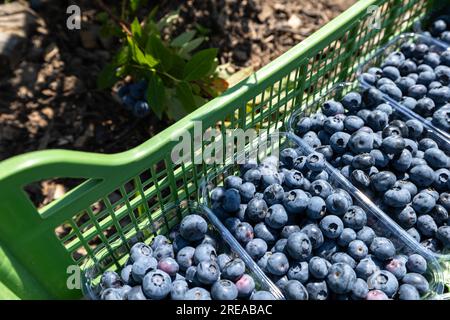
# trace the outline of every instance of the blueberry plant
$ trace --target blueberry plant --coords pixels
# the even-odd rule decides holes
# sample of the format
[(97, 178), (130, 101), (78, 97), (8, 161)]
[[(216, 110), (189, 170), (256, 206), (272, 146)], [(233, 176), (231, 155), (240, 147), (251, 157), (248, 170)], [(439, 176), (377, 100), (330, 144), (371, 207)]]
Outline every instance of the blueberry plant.
[[(130, 1), (129, 6), (123, 6), (121, 17), (117, 17), (106, 6), (102, 5), (106, 12), (102, 13), (99, 18), (103, 23), (103, 32), (120, 38), (121, 46), (109, 64), (105, 66), (98, 78), (98, 86), (102, 89), (111, 87), (120, 80), (131, 75), (134, 83), (122, 87), (119, 91), (119, 95), (126, 109), (132, 111), (135, 116), (142, 117), (147, 115), (151, 110), (160, 120), (165, 116), (170, 120), (176, 120), (191, 112), (209, 100), (217, 96), (227, 88), (227, 82), (216, 74), (216, 69), (218, 65), (217, 48), (197, 49), (204, 43), (205, 37), (197, 35), (197, 30), (189, 30), (182, 33), (174, 39), (165, 39), (163, 31), (172, 26), (177, 13), (171, 13), (158, 20), (156, 19), (157, 9), (153, 9), (148, 16), (140, 21), (136, 16), (136, 12), (139, 7), (139, 1)], [(133, 17), (131, 23), (127, 23), (128, 17)]]

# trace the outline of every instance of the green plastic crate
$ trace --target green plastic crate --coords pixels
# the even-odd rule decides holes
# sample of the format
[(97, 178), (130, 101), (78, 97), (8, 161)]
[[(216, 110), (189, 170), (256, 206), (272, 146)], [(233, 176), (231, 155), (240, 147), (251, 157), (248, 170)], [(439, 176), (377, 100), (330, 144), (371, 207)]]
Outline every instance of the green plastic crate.
[[(175, 166), (170, 159), (171, 150), (177, 142), (170, 139), (175, 135), (186, 130), (193, 132), (194, 121), (202, 121), (203, 129), (262, 128), (271, 131), (282, 128), (295, 106), (303, 105), (306, 100), (322, 94), (338, 82), (354, 80), (356, 68), (367, 56), (395, 35), (410, 29), (415, 20), (422, 19), (433, 6), (432, 2), (423, 0), (366, 0), (360, 1), (305, 40), (239, 84), (141, 145), (126, 152), (110, 155), (56, 150), (35, 152), (15, 157), (0, 163), (0, 298), (16, 299), (79, 298), (82, 290), (68, 290), (66, 283), (68, 277), (67, 268), (72, 265), (82, 265), (87, 258), (96, 259), (96, 253), (106, 250), (111, 257), (111, 265), (123, 259), (126, 253), (113, 250), (120, 243), (124, 243), (149, 225), (154, 227), (154, 233), (165, 233), (179, 221), (179, 217), (165, 217), (161, 211), (161, 205), (186, 199), (197, 200), (197, 192), (201, 180), (214, 166), (185, 164)], [(38, 211), (23, 188), (31, 183), (52, 178), (78, 178), (86, 180), (61, 198)], [(374, 21), (368, 9), (372, 5), (380, 6), (380, 29), (368, 28)], [(62, 225), (70, 232), (63, 235), (59, 232)], [(435, 1), (441, 5), (446, 5), (441, 1)]]

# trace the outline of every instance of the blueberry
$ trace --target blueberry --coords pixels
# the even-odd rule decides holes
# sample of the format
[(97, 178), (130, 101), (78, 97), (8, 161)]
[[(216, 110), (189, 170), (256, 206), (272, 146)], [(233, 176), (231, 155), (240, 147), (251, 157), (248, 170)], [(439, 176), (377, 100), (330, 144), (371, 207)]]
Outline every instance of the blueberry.
[(220, 273), (220, 269), (216, 262), (215, 262), (211, 260), (207, 261), (201, 261), (197, 266), (197, 278), (201, 283), (206, 285), (210, 285), (217, 281), (219, 279)]
[(400, 75), (405, 76), (411, 73), (412, 73), (416, 72), (417, 68), (417, 66), (415, 62), (409, 59), (407, 59), (400, 64), (398, 68)]
[(250, 182), (257, 186), (259, 185), (262, 175), (260, 170), (255, 168), (254, 169), (250, 169), (244, 173), (243, 180), (246, 182)]
[(102, 276), (100, 281), (101, 283), (101, 287), (104, 289), (115, 288), (119, 288), (123, 285), (121, 277), (115, 272), (113, 271), (106, 271)]
[(237, 228), (241, 222), (242, 221), (238, 218), (234, 217), (229, 217), (224, 221), (224, 225), (226, 226), (228, 230), (234, 234), (236, 233)]
[[(126, 265), (121, 271), (120, 276), (123, 282), (124, 283), (128, 285), (134, 285), (135, 283), (132, 277), (132, 265), (130, 264), (131, 265)], [(117, 286), (120, 287), (120, 283), (117, 283)]]
[(407, 95), (417, 100), (422, 98), (426, 95), (427, 91), (427, 87), (421, 84), (415, 84), (408, 89), (408, 91)]
[(248, 203), (246, 211), (246, 216), (253, 221), (258, 222), (263, 221), (267, 213), (268, 209), (266, 202), (262, 199), (256, 197), (251, 200)]
[(281, 276), (286, 274), (289, 269), (289, 262), (286, 256), (282, 253), (272, 253), (274, 254), (270, 255), (267, 261), (267, 271), (274, 275)]
[(180, 233), (186, 240), (191, 241), (197, 241), (202, 239), (205, 235), (208, 227), (206, 222), (204, 218), (196, 214), (192, 214), (187, 216), (181, 221), (180, 228)]
[(434, 171), (428, 166), (426, 165), (420, 165), (413, 167), (410, 171), (410, 180), (419, 187), (427, 187), (431, 185), (434, 181), (435, 175)]
[(406, 77), (401, 77), (396, 80), (395, 83), (400, 90), (401, 90), (402, 94), (407, 94), (409, 87), (410, 87), (416, 84), (416, 81), (410, 77)]
[(417, 100), (411, 97), (404, 96), (401, 101), (400, 104), (411, 110), (413, 110), (415, 107), (417, 103)]
[(426, 237), (433, 237), (436, 233), (438, 228), (433, 218), (429, 215), (422, 215), (418, 217), (417, 222), (417, 228), (420, 232), (420, 233)]
[(379, 290), (385, 293), (389, 297), (393, 297), (397, 291), (399, 286), (397, 278), (390, 272), (385, 270), (380, 270), (382, 271), (377, 271), (368, 278), (367, 282), (369, 290)]
[(361, 131), (356, 131), (356, 132), (352, 134), (349, 140), (348, 145), (351, 150), (356, 154), (362, 153), (365, 152), (370, 152), (373, 148), (373, 144), (374, 140), (373, 136), (369, 133)]
[(363, 279), (366, 280), (373, 274), (377, 271), (379, 270), (379, 268), (372, 259), (367, 257), (360, 260), (355, 268), (355, 271), (358, 277)]
[(240, 198), (242, 203), (248, 203), (253, 197), (256, 191), (256, 188), (254, 184), (250, 182), (245, 182), (240, 185), (239, 190)]
[(375, 166), (379, 168), (383, 168), (387, 166), (390, 160), (388, 156), (384, 153), (381, 151), (377, 149), (374, 149), (370, 151), (370, 154), (373, 158), (375, 162)]
[(342, 247), (347, 247), (352, 241), (356, 239), (356, 233), (353, 229), (349, 228), (344, 228), (341, 234), (337, 240), (338, 245)]
[(404, 42), (403, 44), (402, 42), (400, 49), (403, 54), (404, 54), (405, 58), (411, 58), (413, 54), (415, 48), (415, 44), (411, 42)]
[(362, 240), (367, 246), (370, 246), (372, 242), (376, 235), (372, 228), (368, 227), (369, 226), (364, 226), (362, 229), (357, 232), (357, 238), (358, 240)]
[(142, 118), (146, 116), (150, 113), (150, 109), (149, 104), (145, 101), (137, 101), (134, 105), (132, 109), (133, 114), (135, 117)]
[(333, 193), (327, 197), (325, 202), (326, 204), (327, 211), (332, 214), (337, 215), (343, 215), (349, 208), (351, 204), (346, 197), (339, 193)]
[(261, 174), (261, 187), (264, 189), (268, 187), (270, 185), (275, 183), (282, 184), (283, 180), (283, 178), (281, 174), (268, 168), (264, 168), (262, 167), (260, 168)]
[(395, 254), (395, 247), (391, 240), (388, 239), (383, 237), (375, 237), (370, 245), (370, 250), (375, 256), (377, 258), (384, 261), (393, 258)]
[(178, 273), (179, 269), (179, 267), (178, 263), (174, 259), (170, 257), (167, 257), (160, 260), (159, 259), (158, 265), (158, 269), (159, 269), (165, 272), (170, 276), (174, 276)]
[(326, 213), (326, 206), (325, 202), (322, 198), (317, 196), (314, 196), (310, 198), (310, 199), (307, 210), (307, 214), (310, 219), (319, 219), (323, 217)]
[(133, 263), (131, 271), (131, 273), (133, 280), (137, 283), (141, 283), (148, 272), (152, 271), (157, 269), (157, 265), (158, 263), (156, 259), (152, 257), (143, 257)]
[(287, 239), (282, 238), (282, 239), (277, 240), (277, 241), (274, 245), (271, 250), (271, 252), (275, 253), (276, 252), (280, 252), (284, 253), (285, 252), (285, 248), (287, 243)]
[(403, 207), (411, 201), (411, 195), (409, 191), (407, 189), (396, 186), (393, 187), (384, 194), (384, 196), (383, 200), (386, 205), (397, 208), (401, 208)]
[(400, 285), (398, 293), (399, 299), (400, 300), (420, 300), (420, 295), (417, 289), (413, 286), (409, 284), (404, 284)]
[(385, 84), (380, 86), (379, 89), (381, 92), (387, 95), (396, 101), (401, 101), (403, 93), (402, 92), (394, 83), (390, 84)]
[(240, 259), (236, 258), (226, 263), (222, 271), (222, 277), (229, 280), (234, 281), (236, 281), (240, 279), (245, 272), (245, 266), (244, 262)]
[(330, 260), (332, 255), (337, 251), (337, 246), (335, 241), (333, 240), (328, 240), (328, 239), (324, 241), (322, 245), (315, 250), (315, 254), (320, 257)]
[(126, 296), (127, 300), (147, 300), (146, 296), (144, 294), (141, 286), (136, 286), (132, 288), (131, 289), (131, 290), (127, 292)]
[(295, 128), (295, 132), (298, 136), (299, 135), (303, 134), (311, 130), (312, 124), (312, 122), (311, 118), (307, 117), (302, 117), (296, 124)]
[(322, 111), (324, 115), (329, 116), (333, 116), (337, 114), (342, 114), (344, 113), (344, 109), (343, 105), (339, 102), (332, 100), (328, 100), (330, 101), (326, 101), (322, 106)]
[(272, 206), (270, 205), (282, 203), (284, 196), (284, 190), (282, 186), (278, 184), (273, 184), (269, 186), (264, 190), (264, 199), (267, 205)]
[(107, 288), (107, 289), (101, 292), (101, 300), (106, 300), (110, 301), (119, 300), (124, 300), (125, 298), (121, 289), (119, 288)]
[(413, 198), (412, 202), (412, 206), (415, 211), (420, 214), (423, 214), (428, 213), (433, 209), (436, 204), (436, 201), (432, 195), (426, 192), (420, 192)]
[(362, 81), (367, 83), (368, 84), (374, 86), (377, 80), (377, 76), (373, 74), (367, 73), (368, 72), (361, 74)]
[(440, 227), (439, 227), (436, 233), (436, 237), (446, 248), (450, 247), (450, 226), (442, 226)]
[(331, 262), (334, 263), (344, 263), (352, 267), (353, 270), (356, 266), (356, 262), (351, 256), (344, 252), (335, 252), (331, 257)]
[(430, 213), (430, 215), (438, 225), (446, 224), (449, 219), (449, 215), (447, 210), (442, 206), (438, 204), (439, 205), (436, 205)]
[(325, 236), (330, 239), (334, 239), (338, 238), (341, 234), (343, 230), (344, 226), (342, 221), (338, 216), (332, 215), (328, 215), (321, 220), (319, 226)]
[(344, 263), (335, 263), (330, 267), (328, 275), (326, 280), (329, 288), (335, 293), (340, 294), (349, 293), (352, 289), (353, 285), (356, 280), (356, 275), (353, 269), (348, 265)]
[(189, 290), (188, 283), (184, 280), (177, 280), (172, 283), (172, 289), (171, 287), (170, 295), (172, 300), (184, 300), (185, 295), (188, 290)]
[(151, 245), (152, 250), (155, 251), (159, 246), (166, 245), (170, 244), (170, 241), (163, 235), (158, 235), (154, 238), (153, 239)]
[(319, 282), (310, 282), (306, 284), (306, 288), (310, 300), (318, 300), (320, 301), (329, 299), (328, 298), (328, 289), (325, 281), (321, 281)]
[(240, 236), (236, 238), (243, 243), (245, 243), (253, 239), (253, 236), (263, 239), (268, 245), (275, 243), (278, 237), (276, 231), (266, 225), (266, 224), (262, 222), (257, 224), (256, 224), (254, 228), (254, 235), (253, 232), (249, 233), (249, 231), (251, 227), (250, 225), (246, 226), (247, 231), (246, 232), (246, 236), (240, 235)]
[(288, 279), (291, 280), (297, 280), (304, 284), (308, 281), (309, 277), (309, 267), (308, 262), (303, 261), (301, 262), (295, 262), (291, 264), (288, 270), (287, 275)]
[(371, 177), (371, 185), (374, 190), (380, 192), (384, 192), (388, 190), (393, 187), (396, 181), (396, 177), (395, 176), (392, 172), (388, 171), (381, 171)]
[(328, 273), (329, 264), (328, 261), (323, 258), (317, 257), (313, 257), (309, 262), (308, 269), (311, 275), (315, 278), (320, 280), (325, 279)]
[[(393, 168), (398, 172), (406, 172), (410, 167), (412, 163), (412, 159), (413, 159), (411, 152), (405, 147), (406, 148), (399, 153), (399, 154), (395, 155), (391, 161), (392, 165)], [(406, 142), (407, 138), (403, 140)]]
[(353, 230), (357, 231), (361, 229), (366, 225), (367, 221), (367, 216), (364, 210), (361, 208), (357, 206), (351, 206), (344, 215), (342, 219), (345, 227), (355, 229)]
[(433, 184), (436, 190), (441, 191), (445, 191), (450, 189), (450, 171), (447, 169), (442, 168), (444, 169), (439, 169), (435, 171), (435, 180)]
[(275, 300), (275, 298), (270, 292), (266, 291), (256, 291), (251, 295), (250, 300)]
[(385, 265), (385, 269), (391, 273), (399, 280), (401, 280), (407, 272), (404, 259), (399, 258), (401, 257), (396, 256), (392, 259), (387, 261)]
[(408, 273), (403, 277), (402, 281), (404, 284), (408, 284), (413, 286), (417, 289), (420, 294), (424, 294), (428, 292), (429, 290), (429, 284), (427, 280), (421, 274), (415, 273)]
[(259, 259), (260, 258), (264, 255), (267, 250), (267, 244), (264, 240), (257, 238), (251, 240), (247, 243), (245, 248), (248, 254), (255, 260)]
[(300, 227), (297, 225), (286, 225), (288, 226), (284, 226), (281, 232), (281, 237), (284, 239), (286, 239), (293, 233), (301, 231)]
[(389, 300), (388, 296), (382, 291), (380, 290), (369, 290), (368, 294), (367, 295), (366, 300)]
[(268, 209), (267, 214), (265, 218), (265, 223), (271, 228), (275, 229), (279, 229), (283, 228), (286, 224), (288, 220), (288, 216), (284, 208), (281, 204), (274, 204)]
[(417, 221), (417, 215), (413, 208), (412, 207), (408, 205), (403, 209), (396, 215), (396, 221), (404, 228), (409, 228), (413, 226), (414, 226)]
[(195, 287), (187, 291), (184, 297), (184, 300), (211, 300), (211, 298), (210, 294), (206, 289), (199, 287)]
[(424, 159), (427, 161), (428, 165), (435, 169), (444, 168), (448, 165), (448, 158), (446, 154), (438, 148), (436, 147), (432, 147), (434, 148), (429, 148), (425, 151), (424, 155)]
[(306, 195), (304, 191), (298, 189), (294, 189), (285, 193), (283, 201), (283, 204), (285, 208), (288, 213), (296, 214), (300, 214), (304, 212), (308, 206), (309, 200), (308, 196)]
[(165, 298), (171, 291), (172, 283), (170, 276), (162, 270), (156, 270), (148, 273), (144, 276), (142, 287), (145, 295), (149, 298), (155, 300), (160, 300)]
[(239, 280), (237, 280), (235, 284), (238, 292), (238, 297), (241, 298), (249, 298), (255, 289), (255, 283), (254, 278), (247, 274), (245, 274), (241, 276)]
[(392, 66), (393, 67), (398, 67), (405, 59), (405, 55), (401, 52), (391, 52), (386, 58), (382, 65), (382, 67)]
[(366, 257), (368, 253), (368, 249), (366, 245), (363, 241), (359, 240), (354, 240), (349, 243), (347, 251), (350, 256), (358, 261), (365, 258)]
[(296, 260), (303, 261), (307, 259), (311, 255), (312, 249), (312, 245), (310, 240), (306, 234), (302, 232), (297, 232), (290, 235), (286, 245), (286, 249), (288, 253), (292, 258)]
[(174, 253), (173, 246), (170, 244), (163, 244), (159, 246), (153, 251), (153, 255), (158, 261), (164, 258), (169, 257), (174, 258), (175, 254)]
[(426, 272), (427, 268), (427, 261), (421, 255), (417, 254), (413, 254), (408, 257), (408, 260), (406, 266), (407, 270), (410, 272), (416, 273), (423, 274)]
[(349, 92), (343, 97), (341, 102), (344, 107), (350, 111), (355, 111), (359, 109), (361, 105), (362, 99), (361, 95), (357, 92)]
[(232, 282), (228, 280), (219, 280), (212, 285), (211, 290), (211, 297), (215, 300), (234, 300), (237, 298), (238, 294), (238, 290), (235, 284)]
[(131, 261), (136, 261), (144, 257), (151, 257), (153, 253), (153, 252), (152, 248), (144, 243), (140, 242), (138, 242), (131, 247), (130, 252)]
[(215, 249), (212, 245), (208, 244), (201, 244), (195, 248), (194, 255), (194, 261), (197, 265), (198, 264), (203, 261), (217, 260), (217, 254)]
[(358, 278), (354, 283), (352, 289), (352, 298), (357, 299), (364, 299), (366, 298), (369, 291), (368, 286), (366, 281), (360, 278)]
[(332, 186), (326, 181), (324, 180), (319, 179), (311, 183), (310, 191), (313, 196), (318, 196), (322, 198), (322, 199), (326, 199), (328, 196), (332, 194), (333, 190)]
[(287, 300), (308, 300), (308, 293), (306, 289), (299, 281), (295, 280), (289, 280), (285, 286), (283, 291), (285, 295)]

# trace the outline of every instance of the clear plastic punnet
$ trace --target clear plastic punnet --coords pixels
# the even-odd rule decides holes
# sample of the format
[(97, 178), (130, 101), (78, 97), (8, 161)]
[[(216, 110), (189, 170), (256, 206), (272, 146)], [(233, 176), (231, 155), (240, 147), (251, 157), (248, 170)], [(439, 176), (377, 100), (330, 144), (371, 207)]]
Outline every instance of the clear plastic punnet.
[[(431, 299), (443, 293), (444, 287), (444, 281), (441, 266), (435, 257), (416, 242), (391, 219), (374, 204), (369, 198), (356, 188), (335, 168), (326, 162), (326, 171), (329, 176), (329, 182), (333, 188), (338, 188), (346, 190), (352, 197), (355, 204), (359, 205), (367, 213), (367, 225), (375, 231), (376, 235), (388, 238), (394, 243), (398, 254), (408, 254), (417, 253), (423, 256), (428, 262), (428, 269), (426, 272), (426, 277), (430, 284), (430, 288), (428, 292), (422, 296), (422, 299)], [(224, 185), (224, 181), (226, 177), (240, 174), (241, 165), (237, 163), (232, 163), (211, 171), (201, 186), (201, 201), (204, 206), (208, 206), (214, 215), (213, 203), (211, 196), (211, 192), (215, 187)], [(279, 140), (279, 144), (271, 146), (275, 152), (273, 155), (269, 149), (258, 156), (258, 163), (267, 156), (273, 156), (278, 157), (278, 151), (287, 148), (293, 148), (302, 152), (303, 155), (309, 155), (313, 150), (302, 139), (289, 132), (285, 133), (278, 133)], [(221, 213), (217, 212), (218, 219), (220, 219)], [(266, 273), (269, 277), (270, 273)]]
[[(346, 83), (340, 83), (331, 88), (330, 90), (321, 96), (301, 107), (291, 115), (287, 122), (288, 131), (293, 135), (295, 140), (299, 138), (295, 133), (295, 124), (303, 117), (311, 115), (321, 110), (322, 105), (325, 101), (333, 99), (339, 101), (347, 93), (351, 91), (362, 92), (366, 87), (355, 82), (354, 83), (348, 82)], [(404, 121), (413, 119), (418, 120), (409, 113), (402, 112), (394, 102), (385, 98), (385, 103), (391, 106), (394, 112), (389, 120), (400, 119)], [(449, 149), (444, 149), (445, 146), (450, 146), (449, 141), (436, 139), (437, 133), (431, 129), (424, 131), (424, 136), (432, 139), (450, 156)], [(373, 204), (372, 209), (378, 212), (382, 216), (386, 217), (393, 226), (406, 237), (410, 237), (404, 228), (403, 228), (385, 212), (377, 206)], [(448, 261), (450, 260), (450, 249), (449, 248), (436, 252), (428, 250), (427, 251), (439, 260)], [(347, 181), (351, 187), (358, 191), (359, 195), (369, 200), (369, 196), (365, 194), (348, 181), (348, 178)], [(376, 199), (371, 198), (370, 201), (374, 201)], [(426, 250), (425, 248), (421, 247), (421, 250)], [(412, 238), (410, 241), (416, 242)], [(305, 148), (309, 147), (306, 143)], [(426, 129), (425, 123), (423, 128)]]
[[(148, 229), (144, 228), (136, 235), (126, 241), (119, 240), (109, 248), (105, 248), (99, 251), (95, 255), (96, 259), (88, 259), (82, 266), (82, 290), (85, 298), (93, 300), (100, 300), (102, 288), (100, 282), (101, 275), (106, 271), (110, 270), (118, 272), (126, 265), (129, 257), (128, 253), (131, 246), (137, 242), (143, 242), (150, 244), (152, 239), (158, 234), (162, 234), (166, 236), (171, 240), (170, 233), (175, 230), (184, 216), (195, 213), (203, 216), (208, 223), (208, 234), (214, 238), (218, 244), (217, 254), (226, 253), (233, 257), (242, 259), (246, 266), (246, 273), (250, 275), (254, 280), (255, 284), (255, 290), (262, 290), (269, 291), (273, 295), (275, 300), (283, 300), (284, 296), (271, 280), (261, 270), (218, 219), (213, 215), (209, 209), (194, 202), (185, 201), (180, 203), (172, 203), (163, 208), (161, 218), (168, 219), (167, 224), (173, 227), (169, 230), (166, 228), (160, 228), (156, 225), (148, 226)], [(120, 260), (116, 261), (111, 255), (123, 256)], [(154, 232), (158, 229), (158, 233)]]
[[(450, 50), (448, 45), (431, 37), (416, 33), (405, 33), (394, 38), (378, 50), (357, 69), (357, 77), (364, 87), (369, 87), (373, 86), (364, 79), (363, 74), (367, 72), (372, 67), (380, 67), (388, 55), (393, 52), (398, 51), (403, 44), (413, 43), (416, 44), (420, 43), (427, 44), (429, 47), (430, 52), (441, 53), (445, 51)], [(424, 126), (430, 133), (434, 140), (445, 150), (450, 151), (450, 132), (443, 127), (426, 118), (410, 109), (400, 102), (395, 100), (388, 95), (383, 93), (384, 98), (391, 103), (391, 104), (398, 112), (403, 114), (409, 118), (416, 119), (422, 122)], [(443, 106), (437, 106), (435, 112)], [(450, 113), (447, 121), (450, 121)]]

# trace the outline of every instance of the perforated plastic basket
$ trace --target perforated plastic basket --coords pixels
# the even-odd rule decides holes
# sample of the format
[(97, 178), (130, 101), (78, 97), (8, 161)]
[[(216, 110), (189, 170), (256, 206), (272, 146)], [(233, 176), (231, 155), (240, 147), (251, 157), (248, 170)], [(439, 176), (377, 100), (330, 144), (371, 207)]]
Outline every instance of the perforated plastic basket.
[[(365, 87), (370, 87), (371, 85), (365, 81), (362, 75), (365, 72), (371, 67), (379, 67), (388, 55), (391, 53), (399, 50), (402, 44), (409, 43), (427, 43), (430, 47), (430, 51), (433, 52), (440, 53), (444, 51), (449, 50), (447, 46), (432, 38), (420, 34), (410, 33), (402, 34), (394, 38), (381, 48), (358, 68), (357, 73), (358, 78)], [(430, 121), (391, 98), (387, 94), (383, 94), (384, 98), (392, 104), (398, 111), (412, 119), (416, 119), (422, 122), (426, 130), (430, 132), (434, 140), (445, 150), (450, 151), (450, 132), (448, 132), (444, 129), (434, 125), (432, 121)]]
[[(245, 251), (242, 247), (220, 221), (208, 209), (198, 205), (197, 203), (185, 201), (181, 203), (167, 204), (163, 209), (163, 219), (167, 219), (175, 221), (179, 223), (183, 217), (189, 214), (198, 214), (203, 216), (209, 224), (209, 235), (213, 236), (217, 242), (218, 248), (217, 254), (226, 253), (233, 257), (242, 259), (246, 265), (246, 273), (251, 275), (255, 282), (256, 290), (265, 290), (271, 292), (275, 299), (280, 300), (284, 299), (283, 294), (264, 273)], [(139, 241), (150, 244), (154, 234), (158, 228), (157, 225), (148, 225), (147, 228), (143, 228), (135, 237), (131, 238), (125, 243), (120, 240), (113, 244), (114, 253), (122, 258), (111, 265), (112, 260), (109, 251), (105, 249), (96, 252), (95, 258), (86, 259), (83, 265), (83, 276), (82, 287), (85, 296), (93, 300), (100, 299), (100, 294), (101, 290), (100, 279), (101, 275), (107, 270), (120, 271), (125, 265), (129, 257), (129, 250), (132, 245)]]
[[(203, 142), (199, 147), (194, 144), (194, 120), (201, 121), (204, 130), (215, 127), (221, 130), (239, 128), (244, 129), (250, 128), (274, 130), (283, 126), (293, 107), (314, 96), (321, 95), (338, 82), (354, 80), (356, 68), (369, 55), (395, 35), (410, 29), (414, 21), (423, 17), (432, 6), (432, 1), (418, 0), (364, 0), (357, 3), (304, 41), (234, 87), (136, 148), (114, 155), (109, 155), (57, 150), (37, 152), (19, 156), (2, 162), (0, 168), (0, 298), (59, 299), (81, 297), (81, 290), (67, 288), (68, 268), (72, 265), (83, 265), (84, 260), (95, 257), (95, 252), (104, 248), (112, 258), (111, 265), (118, 260), (110, 246), (119, 239), (125, 241), (162, 216), (161, 206), (186, 199), (196, 200), (199, 182), (211, 169), (211, 165), (189, 162), (175, 165), (171, 159), (171, 153), (178, 140), (173, 138), (186, 131), (191, 133), (192, 150), (191, 159), (206, 146)], [(31, 183), (52, 178), (75, 178), (86, 180), (63, 197), (38, 210), (23, 189)], [(162, 224), (154, 233), (168, 233), (171, 221), (162, 219)], [(377, 28), (373, 28), (374, 17), (368, 7), (377, 5), (379, 9)]]
[[(336, 85), (322, 96), (310, 101), (306, 102), (304, 106), (293, 113), (288, 121), (288, 130), (295, 135), (295, 125), (300, 118), (313, 114), (320, 110), (325, 101), (333, 99), (339, 101), (347, 92), (354, 91), (360, 92), (365, 88), (356, 82), (352, 83), (341, 83)], [(392, 228), (397, 230), (396, 232), (401, 234), (407, 238), (411, 238), (409, 241), (414, 241), (405, 230), (389, 217), (389, 215), (370, 202), (364, 201), (367, 205), (366, 210), (377, 212), (379, 216), (390, 224)], [(394, 114), (391, 119), (397, 118), (404, 120), (415, 119), (417, 118), (409, 113), (404, 113), (402, 109), (391, 99), (384, 101), (393, 108)], [(427, 127), (424, 123), (425, 134), (423, 136), (428, 137), (440, 142), (444, 147), (448, 147), (450, 142), (444, 139), (440, 140), (441, 136), (432, 128)], [(428, 252), (440, 261), (450, 261), (450, 249), (448, 248), (438, 252)], [(349, 185), (348, 188), (354, 191), (355, 197), (362, 198), (367, 197), (363, 192), (347, 181)], [(420, 251), (425, 255), (425, 248), (417, 246), (416, 251)]]
[[(329, 181), (333, 188), (340, 188), (345, 190), (352, 196), (354, 203), (364, 209), (367, 215), (367, 225), (373, 229), (378, 236), (389, 238), (395, 245), (399, 254), (410, 254), (417, 253), (425, 257), (428, 263), (428, 268), (425, 275), (430, 283), (430, 288), (428, 292), (422, 296), (423, 299), (434, 299), (443, 293), (444, 287), (444, 279), (441, 266), (436, 258), (431, 254), (425, 250), (371, 201), (361, 191), (356, 188), (335, 168), (331, 164), (327, 163), (325, 170), (329, 175)], [(240, 167), (238, 163), (231, 164), (212, 172), (207, 176), (202, 184), (201, 192), (202, 196), (201, 202), (210, 208), (212, 207), (210, 196), (210, 191), (217, 186), (223, 186), (223, 182), (226, 177), (240, 174)], [(314, 150), (300, 138), (290, 132), (279, 134), (279, 143), (272, 145), (275, 147), (266, 149), (264, 154), (258, 160), (262, 160), (264, 157), (284, 148), (293, 148), (301, 151), (304, 155), (308, 155)], [(311, 108), (307, 111), (313, 111)]]

